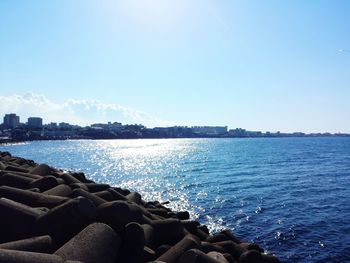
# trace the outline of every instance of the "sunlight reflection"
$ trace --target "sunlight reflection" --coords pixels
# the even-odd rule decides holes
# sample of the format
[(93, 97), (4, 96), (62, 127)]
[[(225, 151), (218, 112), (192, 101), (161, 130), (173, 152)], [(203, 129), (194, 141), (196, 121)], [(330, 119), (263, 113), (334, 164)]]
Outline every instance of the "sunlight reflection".
[[(205, 210), (198, 205), (193, 205), (193, 202), (199, 198), (204, 201), (208, 194), (202, 190), (197, 192), (194, 191), (201, 182), (200, 178), (193, 177), (190, 181), (186, 176), (187, 172), (183, 168), (183, 164), (190, 162), (201, 163), (204, 161), (192, 153), (198, 153), (198, 146), (185, 140), (172, 139), (174, 140), (153, 139), (151, 140), (125, 140), (99, 141), (97, 146), (95, 142), (85, 147), (93, 151), (90, 162), (99, 167), (93, 174), (94, 180), (136, 191), (142, 194), (144, 200), (148, 201), (152, 201), (156, 200), (161, 202), (170, 201), (167, 206), (175, 211), (189, 211), (191, 218), (198, 219)], [(202, 218), (208, 225), (211, 231), (217, 231), (222, 228), (222, 221), (209, 216)], [(196, 193), (189, 197), (188, 193)]]

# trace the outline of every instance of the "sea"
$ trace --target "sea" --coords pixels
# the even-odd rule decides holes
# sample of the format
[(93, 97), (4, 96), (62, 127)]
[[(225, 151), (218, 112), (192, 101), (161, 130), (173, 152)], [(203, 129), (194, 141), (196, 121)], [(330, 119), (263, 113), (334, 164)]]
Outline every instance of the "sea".
[(276, 255), (283, 262), (350, 262), (350, 138), (342, 137), (305, 137), (303, 138), (256, 138), (192, 139), (93, 140), (38, 141), (0, 146), (0, 151), (8, 151), (13, 155), (31, 159), (39, 163), (45, 163), (65, 170), (82, 171), (89, 178), (100, 183), (106, 183), (140, 192), (145, 200), (169, 201), (168, 207), (178, 211), (188, 210), (193, 218), (208, 226), (213, 233), (226, 229), (231, 229), (235, 235), (245, 241), (257, 243), (269, 253)]

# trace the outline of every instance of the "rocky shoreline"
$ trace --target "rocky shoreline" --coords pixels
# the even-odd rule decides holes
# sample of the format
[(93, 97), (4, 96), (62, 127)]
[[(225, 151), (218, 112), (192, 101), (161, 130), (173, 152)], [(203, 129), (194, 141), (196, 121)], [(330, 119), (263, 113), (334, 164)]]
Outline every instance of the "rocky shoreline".
[(37, 164), (31, 160), (11, 156), (9, 152), (0, 152), (0, 262), (13, 263), (64, 263), (107, 263), (124, 262), (136, 263), (140, 262), (199, 263), (242, 263), (255, 262), (259, 263), (280, 262), (276, 257), (267, 254), (256, 244), (244, 242), (228, 230), (211, 235), (206, 226), (190, 219), (187, 211), (171, 211), (164, 203), (144, 201), (139, 193), (105, 184), (98, 184), (86, 178), (83, 173), (62, 171), (44, 164)]

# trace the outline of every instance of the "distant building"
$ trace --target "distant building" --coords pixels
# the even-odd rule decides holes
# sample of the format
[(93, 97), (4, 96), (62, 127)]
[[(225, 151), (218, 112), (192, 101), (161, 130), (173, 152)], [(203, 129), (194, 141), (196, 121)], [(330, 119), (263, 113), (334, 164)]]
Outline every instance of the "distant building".
[(47, 128), (54, 130), (58, 129), (58, 126), (56, 122), (52, 122), (48, 124), (47, 123)]
[(156, 134), (158, 136), (162, 137), (179, 138), (188, 136), (191, 137), (192, 133), (191, 129), (186, 126), (175, 126), (171, 127), (156, 127), (152, 129)]
[(107, 124), (101, 123), (96, 123), (91, 125), (90, 127), (96, 129), (96, 128), (101, 129), (113, 131), (119, 131), (123, 129), (123, 127), (122, 123), (116, 122), (113, 123), (109, 122)]
[(29, 117), (27, 123), (28, 127), (33, 128), (42, 128), (43, 124), (43, 119), (39, 117)]
[(123, 127), (122, 123), (116, 122), (113, 123), (109, 122), (108, 123), (108, 129), (114, 131), (118, 131), (122, 129)]
[(62, 122), (60, 123), (59, 124), (59, 128), (62, 129), (71, 129), (72, 127), (72, 125), (68, 123)]
[(203, 135), (219, 135), (227, 133), (227, 126), (192, 126), (191, 129), (193, 133), (195, 133)]
[(3, 124), (5, 128), (14, 128), (19, 126), (20, 124), (20, 117), (13, 113), (9, 113), (11, 114), (5, 114)]
[(58, 139), (56, 138), (65, 139), (72, 137), (76, 135), (76, 132), (72, 130), (43, 130), (42, 134), (44, 137), (48, 137)]
[(238, 138), (245, 137), (260, 137), (267, 136), (267, 135), (260, 131), (249, 131), (241, 128), (238, 128), (234, 129), (230, 129), (228, 132), (228, 136), (231, 137), (240, 137)]
[(245, 129), (239, 128), (235, 128), (237, 129), (230, 129), (229, 132), (228, 130), (229, 136), (236, 137), (248, 137), (247, 132)]

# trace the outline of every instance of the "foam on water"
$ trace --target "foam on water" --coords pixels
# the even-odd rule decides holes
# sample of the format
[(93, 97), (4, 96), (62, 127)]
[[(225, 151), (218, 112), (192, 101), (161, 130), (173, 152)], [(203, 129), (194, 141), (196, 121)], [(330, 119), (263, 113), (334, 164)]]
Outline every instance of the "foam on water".
[(145, 200), (171, 201), (168, 206), (175, 210), (188, 210), (192, 217), (208, 225), (212, 233), (224, 228), (230, 228), (239, 236), (248, 241), (254, 241), (286, 262), (290, 262), (349, 261), (350, 234), (350, 205), (348, 201), (350, 194), (350, 138), (275, 138), (273, 139), (190, 139), (158, 140), (52, 141), (34, 142), (16, 145), (0, 146), (0, 150), (9, 151), (15, 155), (50, 164), (64, 169), (84, 171), (94, 181), (122, 187), (140, 192)]

